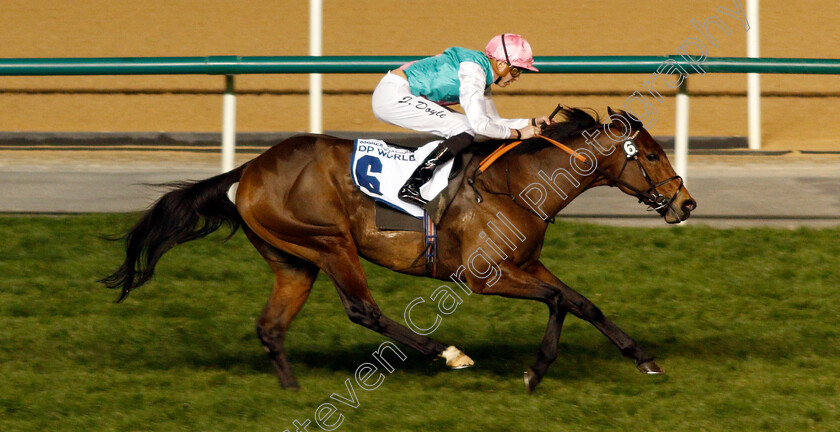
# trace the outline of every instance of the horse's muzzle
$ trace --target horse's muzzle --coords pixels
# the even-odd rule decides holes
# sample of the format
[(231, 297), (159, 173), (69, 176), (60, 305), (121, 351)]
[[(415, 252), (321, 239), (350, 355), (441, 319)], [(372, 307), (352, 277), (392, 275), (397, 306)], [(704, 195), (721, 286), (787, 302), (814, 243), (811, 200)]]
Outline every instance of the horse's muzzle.
[(679, 197), (669, 206), (665, 210), (663, 215), (666, 222), (670, 224), (675, 224), (684, 221), (689, 218), (692, 211), (696, 209), (697, 205), (696, 201), (689, 196), (681, 201), (680, 202)]

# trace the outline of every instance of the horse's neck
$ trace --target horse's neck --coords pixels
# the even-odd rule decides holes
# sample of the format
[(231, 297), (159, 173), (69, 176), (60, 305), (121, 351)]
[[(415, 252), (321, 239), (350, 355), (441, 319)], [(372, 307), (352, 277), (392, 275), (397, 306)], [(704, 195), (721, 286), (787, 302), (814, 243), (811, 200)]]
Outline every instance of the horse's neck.
[[(524, 202), (535, 211), (534, 207), (541, 201), (540, 207), (544, 213), (551, 217), (564, 208), (582, 193), (592, 186), (600, 177), (599, 173), (585, 163), (575, 159), (576, 157), (552, 145), (542, 149), (533, 154), (518, 154), (510, 160), (512, 172), (516, 166), (516, 171), (520, 173), (516, 181), (511, 184), (511, 194)], [(597, 152), (589, 149), (581, 137), (565, 140), (564, 144), (574, 150), (580, 150), (584, 153), (577, 153), (590, 161), (594, 155), (596, 167), (606, 158)], [(541, 193), (546, 195), (544, 201), (540, 198)]]

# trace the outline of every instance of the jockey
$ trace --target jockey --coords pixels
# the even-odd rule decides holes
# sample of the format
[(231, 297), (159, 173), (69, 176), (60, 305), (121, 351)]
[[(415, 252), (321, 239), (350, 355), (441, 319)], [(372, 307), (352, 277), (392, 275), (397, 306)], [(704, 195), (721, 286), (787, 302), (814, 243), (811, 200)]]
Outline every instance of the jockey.
[[(430, 180), (437, 166), (450, 160), (469, 146), (479, 135), (485, 139), (528, 139), (539, 133), (542, 125), (550, 122), (547, 116), (525, 119), (504, 119), (499, 116), (491, 95), (491, 83), (505, 88), (518, 79), (523, 69), (538, 71), (533, 65), (533, 55), (530, 45), (522, 36), (515, 34), (503, 34), (492, 37), (483, 52), (457, 47), (448, 48), (442, 54), (406, 64), (386, 74), (373, 92), (372, 101), (373, 113), (379, 120), (415, 131), (431, 133), (446, 139), (423, 161), (399, 191), (399, 196), (402, 200), (422, 206), (428, 202), (420, 195), (420, 187)], [(464, 114), (444, 107), (453, 104), (461, 104)]]

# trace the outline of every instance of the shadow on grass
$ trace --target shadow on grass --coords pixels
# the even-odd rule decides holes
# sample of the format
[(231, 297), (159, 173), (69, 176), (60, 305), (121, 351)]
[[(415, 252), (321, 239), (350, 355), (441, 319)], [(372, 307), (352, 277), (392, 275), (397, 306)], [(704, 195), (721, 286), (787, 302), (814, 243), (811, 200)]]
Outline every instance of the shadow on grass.
[[(729, 334), (722, 334), (718, 336), (693, 339), (676, 339), (666, 342), (642, 341), (638, 343), (657, 359), (666, 362), (668, 358), (683, 357), (701, 360), (716, 360), (759, 358), (771, 361), (785, 361), (796, 355), (811, 353), (830, 356), (834, 354), (818, 352), (829, 348), (814, 346), (806, 346), (800, 341), (781, 340), (768, 337), (740, 336)], [(620, 353), (609, 341), (603, 340), (584, 344), (578, 343), (561, 342), (558, 359), (551, 368), (550, 376), (571, 380), (604, 375), (604, 367), (612, 368), (619, 364), (630, 371), (635, 370), (632, 359), (623, 358)], [(534, 363), (538, 345), (529, 343), (490, 343), (486, 342), (458, 346), (476, 362), (476, 369), (483, 374), (506, 376), (523, 371)], [(287, 351), (293, 366), (299, 373), (304, 370), (353, 373), (361, 363), (370, 362), (376, 363), (371, 354), (378, 348), (379, 344), (358, 344), (351, 347), (325, 350), (299, 349)], [(224, 369), (236, 373), (274, 373), (270, 361), (262, 352), (255, 350), (242, 356), (215, 356), (209, 352), (207, 357), (196, 356), (184, 359), (185, 363), (201, 368)], [(428, 358), (404, 346), (398, 345), (408, 358), (403, 362), (390, 352), (386, 357), (399, 371), (424, 376), (432, 376), (449, 371), (442, 359)]]

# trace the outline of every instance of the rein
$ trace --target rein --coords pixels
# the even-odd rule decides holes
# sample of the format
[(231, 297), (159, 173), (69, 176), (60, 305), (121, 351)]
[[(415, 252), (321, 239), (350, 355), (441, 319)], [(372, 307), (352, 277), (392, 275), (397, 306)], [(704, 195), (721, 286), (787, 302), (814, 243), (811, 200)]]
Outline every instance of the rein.
[[(638, 134), (638, 130), (622, 145), (626, 155), (624, 164), (616, 177), (596, 164), (592, 164), (587, 158), (561, 143), (544, 135), (534, 136), (548, 142), (584, 163), (588, 165), (611, 182), (610, 187), (620, 185), (634, 192), (640, 203), (648, 205), (648, 211), (656, 211), (661, 214), (667, 211), (672, 205), (677, 196), (684, 186), (684, 180), (678, 175), (656, 183), (651, 178), (639, 159), (637, 147), (634, 140)], [(484, 159), (468, 181), (475, 193), (476, 199), (479, 203), (483, 200), (475, 185), (475, 178), (486, 170), (497, 160), (506, 153), (522, 143), (522, 141), (515, 141), (499, 148)], [(636, 162), (644, 178), (650, 187), (647, 191), (642, 191), (620, 178), (631, 160)], [(676, 192), (669, 198), (661, 194), (656, 188), (678, 179), (680, 183)], [(488, 193), (508, 195), (512, 200), (522, 207), (517, 201), (515, 196), (510, 193), (510, 177), (509, 170), (506, 165), (508, 192), (495, 192), (485, 189)]]

